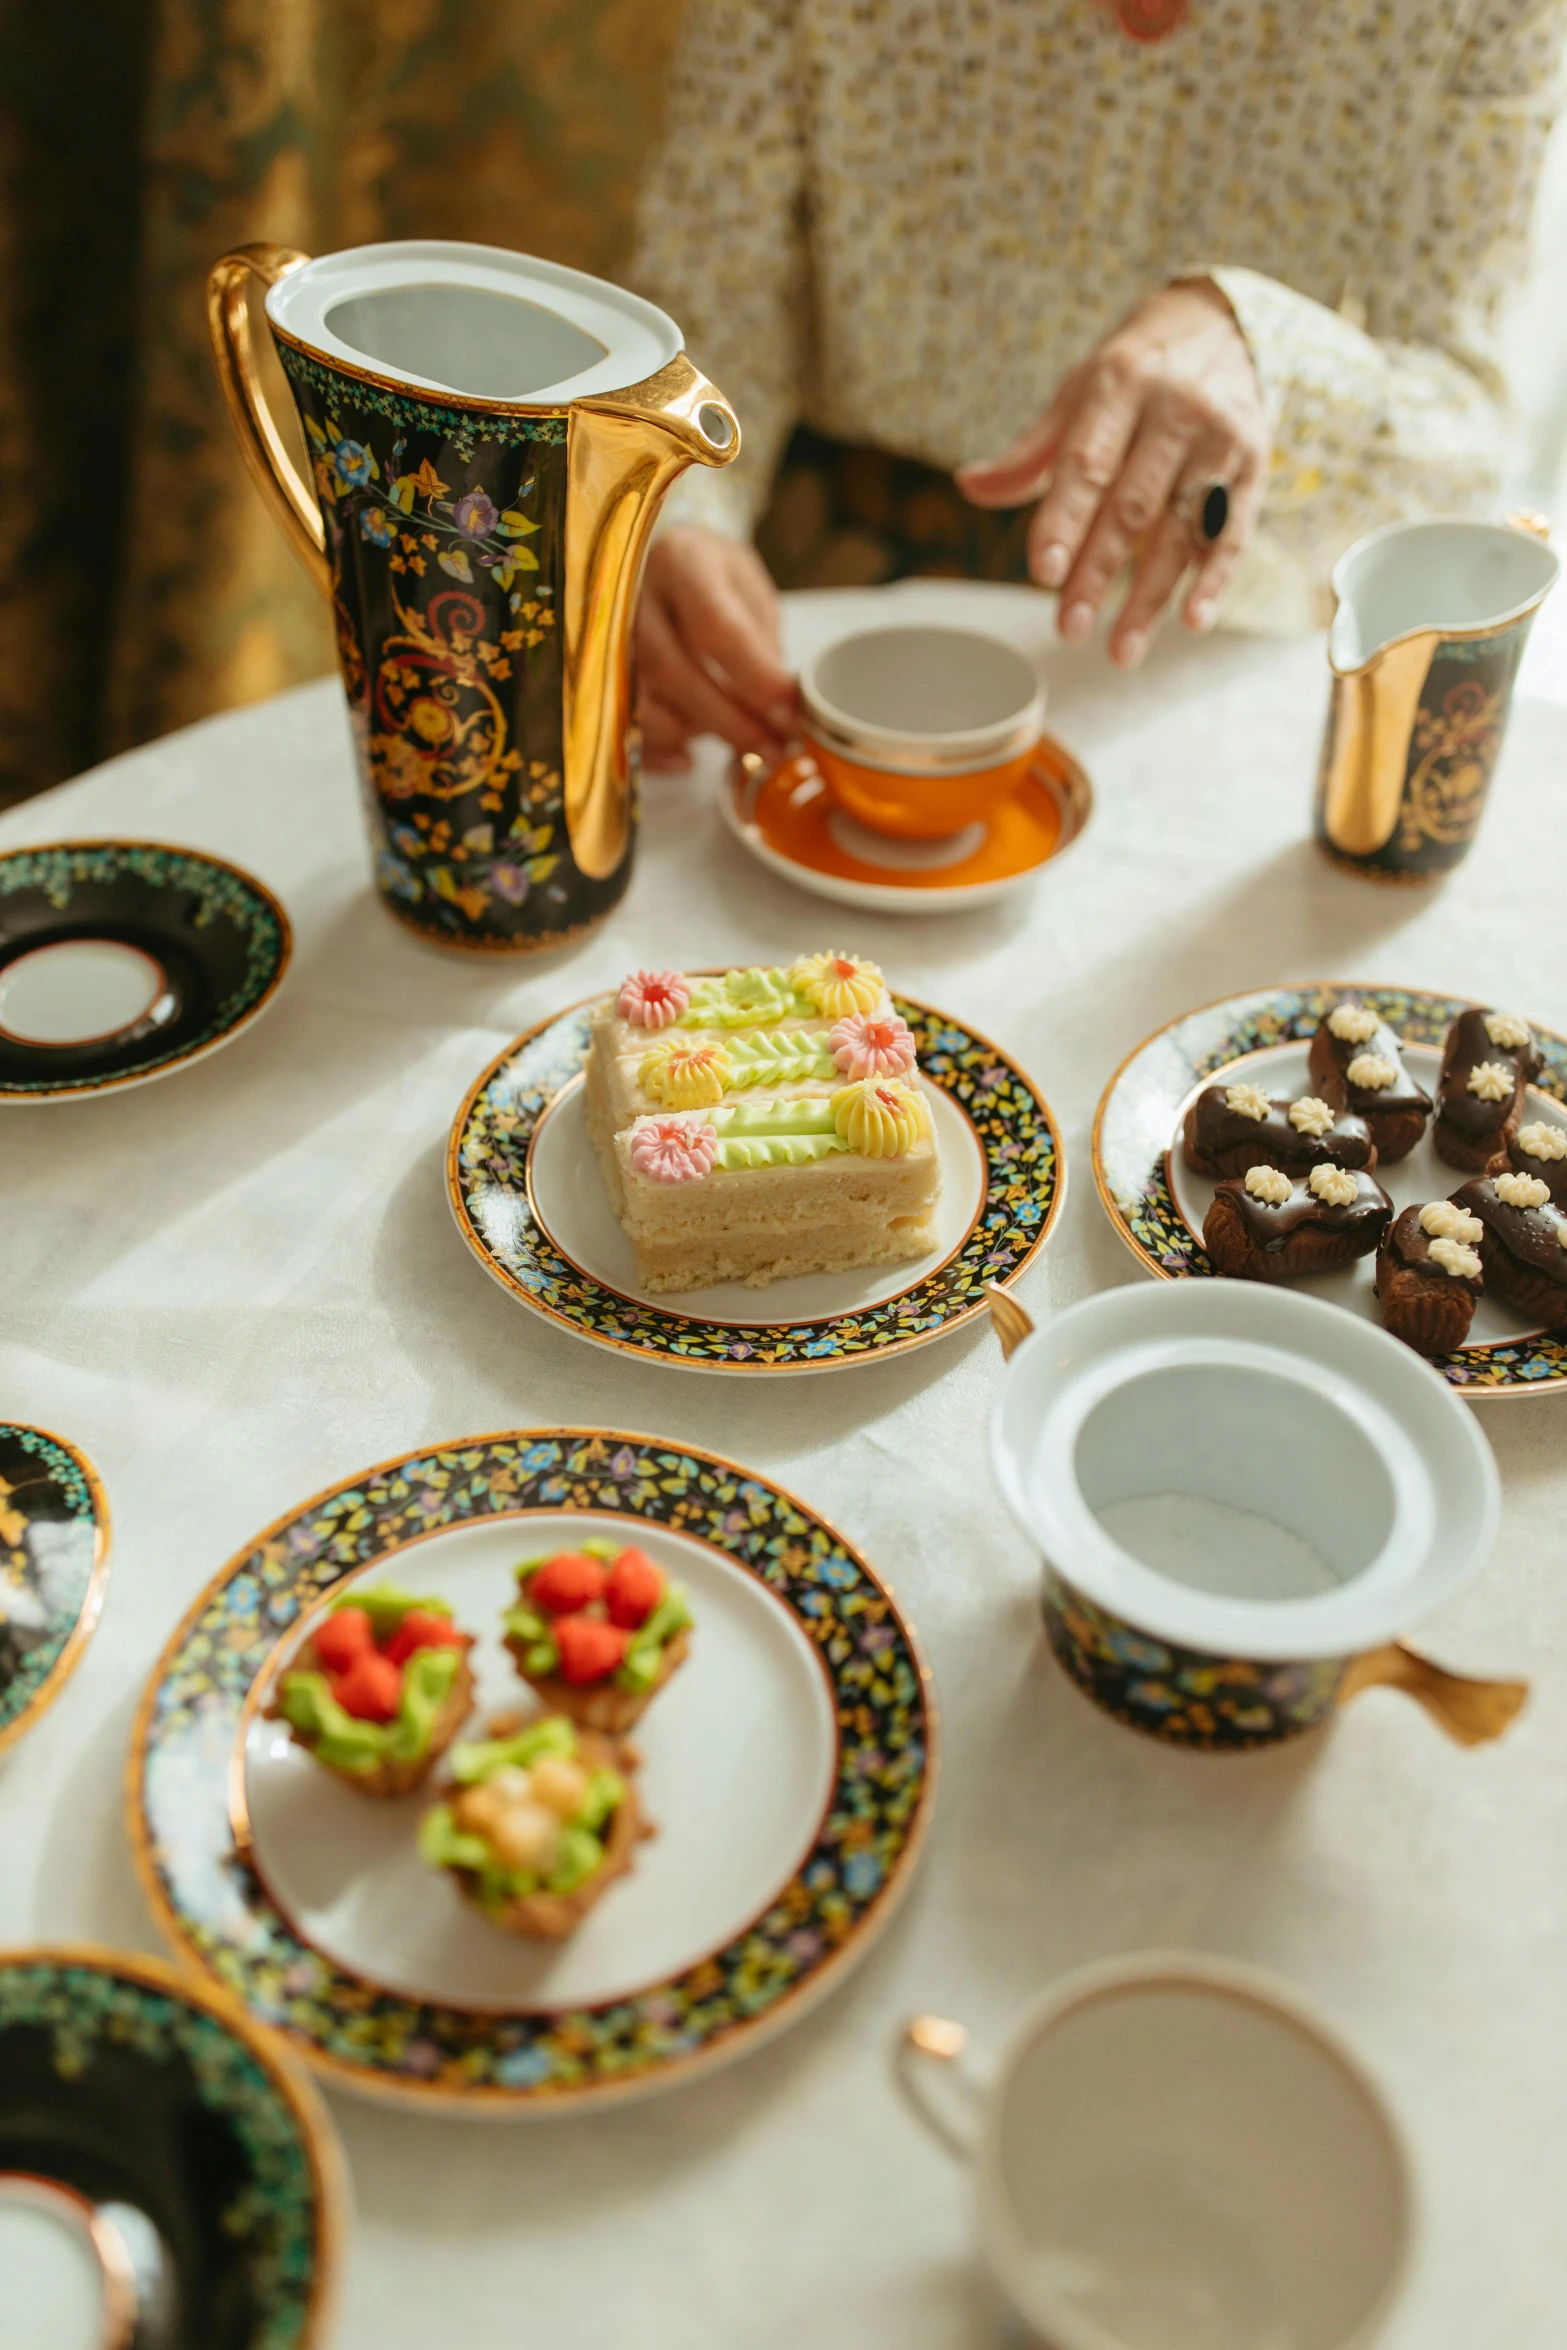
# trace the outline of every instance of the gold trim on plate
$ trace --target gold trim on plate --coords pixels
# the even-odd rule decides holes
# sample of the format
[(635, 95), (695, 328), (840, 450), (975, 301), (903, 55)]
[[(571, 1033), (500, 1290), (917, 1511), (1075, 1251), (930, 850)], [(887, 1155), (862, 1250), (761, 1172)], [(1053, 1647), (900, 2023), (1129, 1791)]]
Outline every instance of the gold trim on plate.
[(111, 1569), (112, 1523), (107, 1495), (96, 1468), (78, 1447), (52, 1430), (19, 1420), (9, 1423), (45, 1437), (73, 1459), (86, 1480), (93, 1507), (94, 1551), (87, 1589), (75, 1622), (57, 1660), (21, 1713), (0, 1730), (0, 1754), (16, 1741), (55, 1703), (78, 1665), (101, 1615)]

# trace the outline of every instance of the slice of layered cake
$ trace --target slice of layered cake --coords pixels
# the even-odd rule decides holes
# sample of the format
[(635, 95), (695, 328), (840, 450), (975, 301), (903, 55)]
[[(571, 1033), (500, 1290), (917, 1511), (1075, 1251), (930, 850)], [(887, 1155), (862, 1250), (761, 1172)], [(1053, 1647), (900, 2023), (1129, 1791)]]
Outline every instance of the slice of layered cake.
[(912, 1034), (892, 1006), (879, 969), (852, 956), (819, 953), (783, 967), (690, 977), (674, 971), (633, 973), (595, 1018), (586, 1081), (586, 1116), (606, 1187), (636, 1252), (639, 1280), (649, 1292), (671, 1292), (736, 1280), (758, 1287), (791, 1276), (908, 1261), (933, 1249), (940, 1170), (930, 1112), (918, 1082)]

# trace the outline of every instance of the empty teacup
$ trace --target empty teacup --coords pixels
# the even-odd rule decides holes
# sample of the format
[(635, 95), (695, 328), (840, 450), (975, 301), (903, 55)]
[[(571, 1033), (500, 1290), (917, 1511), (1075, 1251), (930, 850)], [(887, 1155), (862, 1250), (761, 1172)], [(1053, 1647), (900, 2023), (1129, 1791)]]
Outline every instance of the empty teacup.
[(1006, 643), (967, 629), (920, 625), (877, 629), (838, 640), (808, 662), (800, 678), (806, 744), (833, 798), (848, 815), (876, 831), (916, 840), (942, 839), (990, 816), (1022, 784), (1043, 730), (1044, 689), (1031, 662)]
[(1045, 1993), (1019, 2020), (989, 2086), (971, 2083), (957, 2116), (915, 2059), (959, 2059), (965, 2035), (942, 2018), (916, 2018), (905, 2034), (909, 2081), (925, 2117), (972, 2153), (982, 2251), (1006, 2298), (1049, 2350), (1365, 2350), (1379, 2335), (1403, 2283), (1413, 2222), (1412, 2170), (1397, 2126), (1378, 2088), (1350, 2049), (1281, 1984), (1252, 1969), (1192, 1955), (1154, 1954), (1088, 1967)]
[(1004, 1499), (1045, 1556), (1045, 1623), (1057, 1659), (1091, 1699), (1128, 1725), (1191, 1748), (1234, 1749), (1267, 1744), (1314, 1726), (1356, 1692), (1380, 1682), (1405, 1688), (1461, 1743), (1498, 1736), (1524, 1703), (1523, 1683), (1464, 1680), (1403, 1646), (1399, 1635), (1453, 1594), (1484, 1563), (1497, 1527), (1498, 1481), (1493, 1456), (1470, 1411), (1431, 1368), (1388, 1334), (1321, 1301), (1241, 1282), (1195, 1281), (1117, 1288), (1072, 1306), (1036, 1334), (1010, 1293), (992, 1291), (992, 1313), (1011, 1360), (993, 1424), (993, 1461)]

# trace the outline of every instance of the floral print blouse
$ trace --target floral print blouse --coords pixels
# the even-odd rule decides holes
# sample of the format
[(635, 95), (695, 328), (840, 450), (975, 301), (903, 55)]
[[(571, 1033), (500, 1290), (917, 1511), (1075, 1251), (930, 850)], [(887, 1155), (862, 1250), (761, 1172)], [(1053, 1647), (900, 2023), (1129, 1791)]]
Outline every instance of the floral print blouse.
[(1523, 276), (1533, 192), (1556, 101), (1567, 0), (1192, 0), (1185, 24), (1158, 44), (1128, 40), (1106, 0), (691, 0), (662, 146), (644, 191), (634, 282), (679, 319), (693, 355), (736, 405), (745, 447), (732, 469), (686, 476), (670, 501), (673, 512), (743, 535), (755, 520), (793, 422), (947, 467), (1000, 449), (1043, 406), (1060, 378), (1143, 294), (1175, 278), (1206, 273), (1224, 290), (1246, 335), (1268, 402), (1275, 443), (1262, 527), (1229, 599), (1232, 621), (1289, 628), (1320, 618), (1330, 565), (1363, 530), (1400, 517), (1487, 510), (1496, 500), (1505, 426), (1498, 344), (1504, 302)]

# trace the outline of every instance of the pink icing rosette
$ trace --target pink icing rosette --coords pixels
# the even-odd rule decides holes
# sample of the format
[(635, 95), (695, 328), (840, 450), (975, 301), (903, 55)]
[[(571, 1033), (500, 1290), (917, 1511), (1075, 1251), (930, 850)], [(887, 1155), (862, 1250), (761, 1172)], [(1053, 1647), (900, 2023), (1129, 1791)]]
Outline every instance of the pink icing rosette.
[(630, 1157), (634, 1170), (655, 1183), (676, 1184), (705, 1177), (714, 1164), (718, 1140), (713, 1126), (705, 1122), (688, 1123), (679, 1116), (651, 1116), (638, 1119), (631, 1132)]
[(690, 1003), (690, 986), (685, 976), (677, 971), (668, 970), (660, 972), (635, 971), (623, 982), (617, 1001), (617, 1014), (632, 1025), (654, 1030), (668, 1026), (684, 1014)]
[(829, 1043), (837, 1065), (851, 1082), (875, 1077), (907, 1075), (915, 1066), (916, 1055), (912, 1034), (904, 1019), (894, 1014), (855, 1012), (840, 1018), (830, 1031)]

